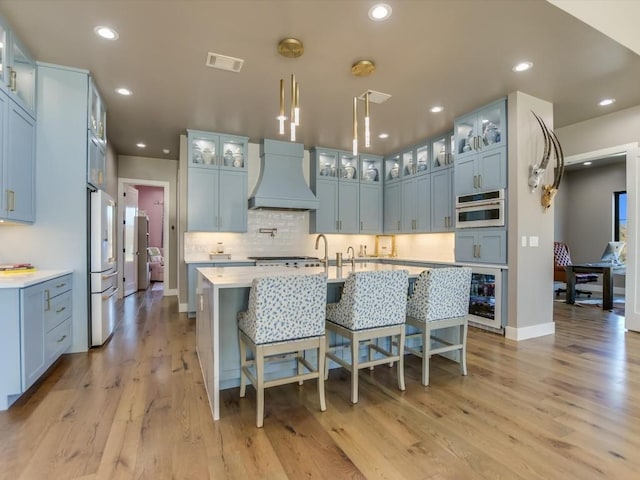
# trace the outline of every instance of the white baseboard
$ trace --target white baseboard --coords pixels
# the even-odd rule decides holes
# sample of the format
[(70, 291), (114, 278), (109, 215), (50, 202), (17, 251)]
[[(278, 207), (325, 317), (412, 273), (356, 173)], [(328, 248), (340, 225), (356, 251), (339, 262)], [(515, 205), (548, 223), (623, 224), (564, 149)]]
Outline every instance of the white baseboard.
[(178, 294), (178, 289), (164, 289), (163, 297), (164, 296), (177, 296)]
[(187, 312), (188, 310), (188, 303), (179, 303), (178, 308), (179, 306), (179, 312)]
[(553, 335), (555, 332), (555, 322), (548, 322), (550, 323), (539, 324), (520, 328), (507, 326), (505, 329), (505, 338), (512, 340), (519, 341), (549, 335)]

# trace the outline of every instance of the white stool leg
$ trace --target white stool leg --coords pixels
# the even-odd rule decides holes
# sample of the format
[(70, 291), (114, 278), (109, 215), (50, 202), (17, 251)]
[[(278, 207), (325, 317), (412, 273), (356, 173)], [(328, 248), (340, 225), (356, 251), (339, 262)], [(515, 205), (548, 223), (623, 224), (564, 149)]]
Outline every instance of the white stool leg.
[(404, 353), (405, 333), (405, 329), (403, 325), (401, 332), (398, 336), (399, 338), (398, 351), (399, 357), (397, 374), (398, 376), (398, 384), (399, 390), (403, 391), (405, 390), (404, 369)]
[(239, 345), (241, 361), (240, 380), (240, 397), (243, 398), (245, 397), (246, 389), (246, 377), (244, 372), (244, 368), (247, 364), (246, 355), (246, 346), (244, 342), (241, 333), (239, 336)]
[(430, 332), (427, 325), (425, 324), (422, 334), (423, 347), (422, 348), (422, 383), (425, 387), (429, 385), (429, 371), (430, 349)]
[(256, 383), (257, 403), (256, 424), (258, 428), (263, 427), (264, 409), (264, 353), (262, 347), (257, 347), (255, 356), (256, 368)]
[(324, 367), (325, 369), (326, 361), (325, 340), (322, 338), (319, 339), (318, 354), (318, 389), (320, 400), (320, 411), (326, 411), (325, 388), (324, 382), (325, 376)]
[(324, 367), (324, 379), (328, 381), (329, 371), (329, 359), (326, 355), (326, 352), (331, 348), (330, 343), (330, 332), (327, 331), (325, 334), (325, 354), (323, 355)]
[[(297, 359), (296, 358), (297, 368), (297, 372), (299, 376), (303, 374), (304, 372), (302, 363)], [(304, 358), (304, 354), (305, 352), (304, 350), (300, 350), (297, 352), (298, 358)], [(303, 385), (303, 380), (299, 380), (297, 385)]]
[(358, 375), (359, 341), (354, 338), (354, 334), (351, 337), (351, 356), (352, 354), (351, 371), (352, 376), (351, 383), (351, 402), (355, 405), (358, 401)]
[(461, 373), (463, 375), (467, 375), (466, 354), (466, 344), (468, 325), (466, 321), (461, 327), (460, 330), (462, 348), (460, 353), (461, 357), (460, 361)]

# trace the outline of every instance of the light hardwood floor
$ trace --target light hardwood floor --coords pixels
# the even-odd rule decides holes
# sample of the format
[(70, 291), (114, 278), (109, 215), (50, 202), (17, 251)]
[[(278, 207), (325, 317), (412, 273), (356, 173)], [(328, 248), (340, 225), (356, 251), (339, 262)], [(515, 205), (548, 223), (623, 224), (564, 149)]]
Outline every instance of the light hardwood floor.
[(624, 332), (622, 317), (596, 308), (555, 304), (556, 335), (516, 343), (470, 327), (468, 346), (468, 377), (459, 376), (458, 365), (441, 358), (433, 358), (430, 387), (420, 385), (420, 358), (406, 357), (406, 392), (397, 391), (395, 370), (382, 366), (360, 375), (360, 401), (355, 407), (349, 403), (349, 378), (343, 370), (332, 371), (327, 385), (327, 412), (319, 412), (315, 381), (268, 389), (266, 395), (264, 429), (255, 428), (255, 391), (248, 387), (247, 398), (239, 400), (237, 388), (224, 391), (220, 422), (212, 421), (194, 348), (194, 321), (177, 312), (176, 297), (162, 298), (161, 292), (149, 291), (128, 297), (119, 307), (123, 319), (108, 345), (89, 354), (65, 355), (45, 379), (8, 411), (0, 413), (0, 479), (299, 479), (303, 478), (352, 479), (640, 479), (640, 334)]

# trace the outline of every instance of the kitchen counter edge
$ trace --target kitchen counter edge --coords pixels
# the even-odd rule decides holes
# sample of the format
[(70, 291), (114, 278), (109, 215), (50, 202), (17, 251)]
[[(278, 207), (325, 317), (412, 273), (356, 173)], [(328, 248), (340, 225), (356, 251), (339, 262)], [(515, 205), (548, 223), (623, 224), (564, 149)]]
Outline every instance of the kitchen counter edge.
[(0, 273), (0, 289), (24, 288), (33, 285), (65, 275), (73, 273), (73, 270), (69, 269), (64, 269), (62, 270), (37, 270), (33, 272), (25, 273), (18, 273), (14, 272), (8, 273)]

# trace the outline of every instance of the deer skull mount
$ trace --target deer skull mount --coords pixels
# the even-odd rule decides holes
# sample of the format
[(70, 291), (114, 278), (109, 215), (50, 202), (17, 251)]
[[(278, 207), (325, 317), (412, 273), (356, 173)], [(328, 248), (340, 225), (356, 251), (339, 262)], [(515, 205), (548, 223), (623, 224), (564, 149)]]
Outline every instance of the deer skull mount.
[(558, 190), (559, 186), (564, 170), (564, 155), (560, 144), (554, 132), (547, 127), (542, 118), (532, 112), (541, 128), (544, 139), (544, 151), (540, 163), (530, 167), (528, 184), (532, 192), (539, 187), (544, 173), (548, 166), (552, 151), (556, 161), (556, 166), (553, 185), (542, 185), (542, 192), (541, 203), (545, 211), (550, 207), (553, 199)]

